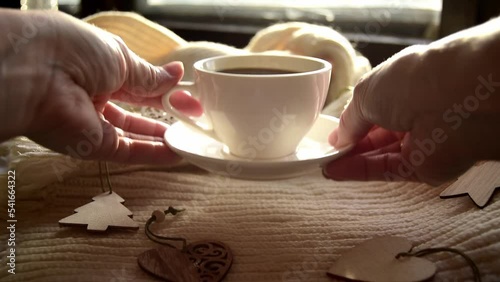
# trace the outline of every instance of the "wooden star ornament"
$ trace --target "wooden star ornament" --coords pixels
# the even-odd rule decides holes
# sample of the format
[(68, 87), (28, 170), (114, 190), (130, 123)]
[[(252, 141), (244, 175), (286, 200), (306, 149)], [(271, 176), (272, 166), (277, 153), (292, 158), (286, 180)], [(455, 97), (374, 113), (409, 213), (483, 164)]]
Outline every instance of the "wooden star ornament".
[(492, 197), (496, 188), (500, 188), (500, 162), (496, 161), (487, 161), (472, 167), (456, 181), (444, 190), (440, 195), (441, 198), (448, 198), (468, 195), (479, 208), (484, 208)]

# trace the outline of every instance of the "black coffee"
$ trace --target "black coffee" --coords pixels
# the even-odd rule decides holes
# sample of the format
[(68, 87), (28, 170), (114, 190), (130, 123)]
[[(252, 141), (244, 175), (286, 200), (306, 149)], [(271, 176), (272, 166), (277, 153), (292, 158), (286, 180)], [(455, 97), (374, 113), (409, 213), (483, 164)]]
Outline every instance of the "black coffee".
[(260, 68), (233, 68), (231, 69), (226, 69), (220, 70), (217, 72), (232, 74), (238, 74), (259, 75), (270, 75), (285, 74), (289, 74), (298, 73), (294, 71), (285, 70), (281, 69)]

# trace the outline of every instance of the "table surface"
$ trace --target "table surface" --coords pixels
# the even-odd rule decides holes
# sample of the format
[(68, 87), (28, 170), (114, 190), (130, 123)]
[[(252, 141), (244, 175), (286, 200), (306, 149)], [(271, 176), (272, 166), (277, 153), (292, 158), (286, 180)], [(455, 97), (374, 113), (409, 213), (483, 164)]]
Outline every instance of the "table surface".
[[(57, 221), (73, 213), (74, 209), (90, 202), (92, 197), (101, 193), (98, 177), (77, 177), (54, 183), (22, 197), (22, 187), (18, 187), (16, 238), (16, 275), (7, 274), (5, 251), (1, 252), (2, 262), (0, 280), (5, 281), (159, 281), (140, 270), (136, 260), (139, 254), (158, 245), (148, 239), (144, 233), (144, 225), (154, 210), (172, 206), (186, 210), (154, 228), (157, 234), (185, 237), (189, 242), (208, 239), (219, 240), (230, 246), (234, 254), (234, 263), (225, 281), (335, 281), (325, 274), (331, 265), (343, 252), (367, 239), (388, 235), (404, 237), (413, 242), (415, 250), (431, 247), (449, 247), (462, 250), (476, 262), (485, 281), (499, 281), (500, 275), (500, 193), (496, 194), (490, 204), (483, 209), (477, 208), (468, 197), (440, 199), (439, 194), (444, 188), (415, 183), (355, 182), (337, 182), (324, 179), (319, 172), (301, 177), (276, 181), (251, 181), (231, 179), (205, 172), (189, 165), (167, 171), (139, 171), (111, 175), (114, 191), (127, 201), (123, 204), (134, 213), (133, 218), (141, 225), (138, 231), (110, 230), (104, 233), (92, 233), (77, 227), (60, 227)], [(464, 261), (456, 255), (444, 253), (427, 257), (439, 268), (434, 281), (452, 280), (465, 281), (472, 279), (472, 273)], [(2, 234), (2, 242), (7, 242), (7, 234)]]

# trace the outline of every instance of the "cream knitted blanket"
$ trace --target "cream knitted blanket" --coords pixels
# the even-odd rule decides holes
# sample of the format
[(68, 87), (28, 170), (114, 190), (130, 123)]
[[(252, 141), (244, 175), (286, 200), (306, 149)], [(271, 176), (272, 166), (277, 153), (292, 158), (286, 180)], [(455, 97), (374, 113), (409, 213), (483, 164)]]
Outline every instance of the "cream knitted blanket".
[[(235, 254), (234, 263), (225, 281), (335, 281), (326, 276), (326, 271), (342, 252), (369, 238), (385, 235), (403, 236), (413, 242), (416, 249), (445, 246), (463, 250), (476, 262), (483, 276), (483, 281), (500, 281), (500, 194), (496, 195), (491, 204), (480, 211), (467, 197), (444, 200), (439, 198), (440, 188), (408, 183), (382, 183), (334, 182), (323, 179), (319, 173), (298, 178), (271, 182), (263, 182), (228, 179), (204, 172), (190, 166), (167, 172), (135, 172), (112, 176), (115, 191), (126, 200), (125, 205), (134, 212), (134, 219), (142, 225), (139, 231), (111, 231), (104, 234), (92, 234), (80, 228), (59, 227), (57, 221), (71, 214), (75, 208), (90, 202), (92, 197), (100, 193), (99, 180), (94, 177), (79, 177), (46, 186), (43, 200), (38, 200), (36, 209), (27, 209), (31, 199), (18, 200), (16, 235), (16, 275), (7, 274), (5, 248), (8, 237), (2, 232), (0, 281), (160, 281), (142, 272), (136, 262), (137, 255), (158, 245), (148, 240), (144, 232), (144, 224), (154, 210), (173, 206), (187, 210), (155, 228), (155, 232), (165, 235), (182, 236), (192, 242), (204, 239), (215, 239), (227, 243)], [(471, 271), (460, 257), (448, 254), (439, 254), (427, 258), (437, 263), (438, 271), (434, 281), (472, 281)]]
[[(140, 270), (136, 262), (137, 255), (157, 245), (146, 238), (143, 227), (153, 210), (173, 206), (187, 210), (156, 227), (155, 232), (166, 235), (183, 236), (191, 242), (204, 239), (225, 241), (232, 249), (236, 259), (226, 281), (335, 281), (326, 276), (326, 271), (342, 252), (367, 239), (385, 235), (402, 236), (413, 242), (416, 249), (445, 246), (464, 250), (477, 264), (485, 281), (500, 281), (500, 195), (496, 195), (489, 206), (480, 210), (466, 197), (444, 200), (438, 197), (444, 187), (433, 188), (422, 184), (369, 182), (336, 182), (323, 179), (320, 172), (298, 178), (265, 182), (230, 179), (208, 173), (184, 163), (171, 167), (129, 166), (111, 164), (113, 186), (141, 226), (139, 231), (110, 231), (103, 234), (88, 233), (82, 228), (59, 227), (57, 222), (78, 207), (87, 203), (100, 192), (96, 163), (76, 160), (51, 152), (25, 139), (20, 138), (0, 146), (0, 154), (8, 158), (10, 167), (16, 169), (16, 275), (8, 274), (6, 262), (8, 234), (2, 231), (0, 241), (0, 281), (159, 281)], [(338, 115), (351, 94), (341, 90), (350, 86), (370, 66), (341, 35), (327, 28), (298, 23), (276, 25), (258, 33), (244, 51), (215, 43), (186, 42), (168, 30), (133, 14), (107, 13), (91, 17), (88, 21), (120, 35), (133, 50), (151, 62), (159, 64), (172, 60), (182, 60), (187, 66), (187, 80), (192, 73), (189, 62), (209, 56), (237, 52), (287, 52), (319, 56), (333, 61), (341, 77), (332, 81), (329, 106), (336, 105), (330, 113)], [(449, 254), (439, 254), (427, 258), (437, 263), (438, 271), (434, 281), (470, 281), (473, 274), (461, 258)], [(164, 113), (145, 108), (128, 108), (134, 111), (169, 121)], [(6, 189), (1, 189), (0, 202), (6, 207)], [(2, 188), (8, 182), (3, 174), (0, 178)], [(6, 218), (6, 208), (0, 211), (2, 219)]]

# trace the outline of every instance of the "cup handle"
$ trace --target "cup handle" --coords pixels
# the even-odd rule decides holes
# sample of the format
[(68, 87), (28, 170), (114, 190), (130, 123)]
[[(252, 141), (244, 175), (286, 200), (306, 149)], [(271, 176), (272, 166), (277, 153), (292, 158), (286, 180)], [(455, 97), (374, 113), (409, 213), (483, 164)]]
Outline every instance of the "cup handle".
[(183, 122), (188, 125), (192, 128), (214, 139), (218, 140), (220, 139), (216, 136), (212, 126), (209, 126), (195, 118), (187, 115), (181, 112), (174, 107), (170, 102), (170, 98), (175, 92), (180, 91), (186, 91), (193, 95), (197, 97), (196, 87), (194, 82), (179, 82), (179, 83), (162, 96), (162, 104), (165, 111), (177, 119)]

